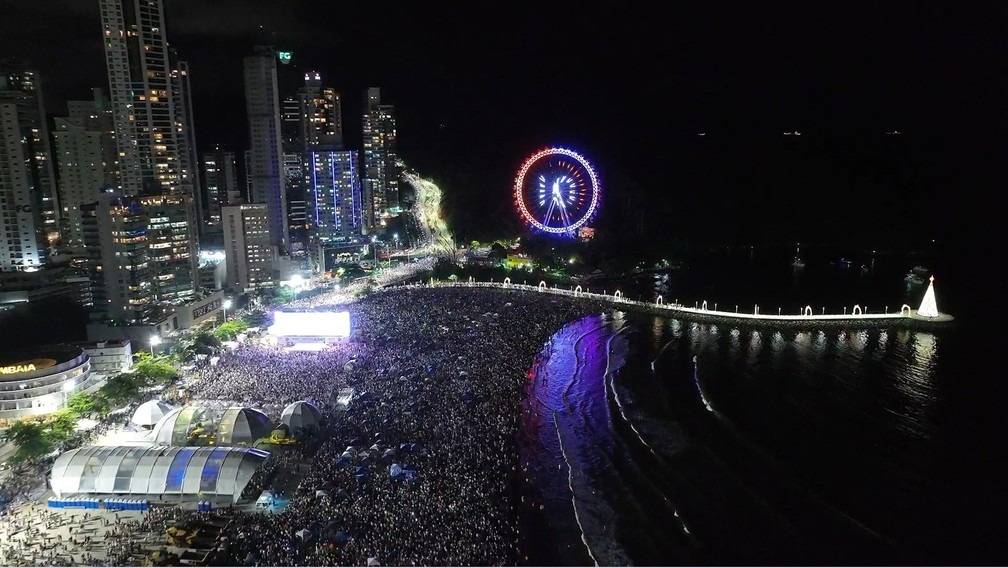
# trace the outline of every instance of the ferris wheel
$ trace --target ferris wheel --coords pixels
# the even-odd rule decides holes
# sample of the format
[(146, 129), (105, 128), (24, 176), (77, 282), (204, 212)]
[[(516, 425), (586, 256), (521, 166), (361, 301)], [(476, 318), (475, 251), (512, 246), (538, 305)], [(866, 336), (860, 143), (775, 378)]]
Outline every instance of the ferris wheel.
[(590, 163), (581, 155), (569, 149), (554, 147), (541, 150), (528, 157), (519, 169), (514, 185), (514, 198), (520, 214), (524, 220), (534, 228), (549, 234), (572, 236), (596, 214), (599, 205), (601, 189), (598, 176)]

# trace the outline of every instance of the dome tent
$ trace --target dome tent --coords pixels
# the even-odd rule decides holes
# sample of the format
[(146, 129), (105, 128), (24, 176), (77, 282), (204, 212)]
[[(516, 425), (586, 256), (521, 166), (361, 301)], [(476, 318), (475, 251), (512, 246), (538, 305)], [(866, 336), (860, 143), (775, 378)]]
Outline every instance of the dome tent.
[(237, 444), (253, 444), (258, 439), (269, 436), (273, 428), (270, 419), (262, 412), (253, 408), (229, 407), (224, 413), (220, 421), (219, 432), (219, 443), (224, 445)]
[(130, 422), (136, 425), (149, 428), (154, 426), (166, 415), (170, 413), (174, 410), (173, 406), (159, 399), (152, 399), (140, 405), (133, 414)]
[(281, 422), (288, 427), (290, 432), (296, 436), (319, 431), (321, 421), (321, 413), (312, 403), (305, 401), (297, 401), (287, 406), (283, 411), (281, 415)]
[(260, 438), (269, 436), (273, 426), (268, 417), (260, 411), (245, 407), (208, 407), (191, 405), (175, 409), (163, 417), (154, 428), (152, 433), (153, 443), (171, 446), (204, 445), (250, 445)]

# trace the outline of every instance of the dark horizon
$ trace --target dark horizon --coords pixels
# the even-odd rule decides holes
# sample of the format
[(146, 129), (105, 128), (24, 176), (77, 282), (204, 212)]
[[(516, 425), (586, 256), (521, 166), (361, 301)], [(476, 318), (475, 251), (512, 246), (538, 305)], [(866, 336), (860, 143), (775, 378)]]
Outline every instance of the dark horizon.
[[(511, 8), (488, 14), (464, 7), (441, 11), (406, 6), (386, 13), (354, 6), (337, 11), (319, 1), (261, 2), (174, 0), (167, 9), (168, 38), (192, 68), (197, 143), (202, 152), (218, 142), (241, 152), (247, 143), (241, 60), (256, 44), (269, 43), (294, 52), (293, 64), (281, 67), (282, 93), (294, 92), (304, 69), (319, 69), (326, 84), (341, 91), (347, 147), (360, 148), (361, 93), (367, 86), (381, 86), (384, 100), (396, 106), (402, 158), (412, 167), (442, 183), (453, 227), (462, 239), (502, 236), (523, 230), (511, 207), (510, 179), (525, 155), (545, 145), (572, 145), (595, 162), (607, 186), (600, 227), (640, 227), (638, 238), (670, 238), (695, 242), (855, 242), (867, 246), (884, 238), (907, 244), (958, 238), (959, 224), (983, 180), (970, 181), (991, 156), (974, 150), (996, 134), (983, 114), (1001, 100), (1005, 76), (986, 63), (1002, 44), (980, 14), (965, 15), (934, 8), (887, 7), (866, 13), (839, 14), (813, 10), (724, 14), (680, 13), (665, 15), (641, 9)], [(88, 98), (92, 86), (107, 89), (97, 1), (62, 0), (34, 6), (6, 0), (0, 54), (24, 58), (41, 72), (49, 115), (62, 114), (66, 100)], [(36, 42), (52, 29), (60, 30), (59, 41)], [(712, 214), (722, 222), (713, 235), (707, 224)], [(951, 190), (961, 198), (952, 205), (941, 198)]]

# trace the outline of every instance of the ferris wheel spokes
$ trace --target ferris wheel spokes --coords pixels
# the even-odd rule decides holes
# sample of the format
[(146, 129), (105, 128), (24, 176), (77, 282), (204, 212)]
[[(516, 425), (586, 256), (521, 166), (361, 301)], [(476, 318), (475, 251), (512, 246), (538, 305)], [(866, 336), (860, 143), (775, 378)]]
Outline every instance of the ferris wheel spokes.
[[(522, 165), (515, 180), (515, 201), (519, 211), (528, 223), (539, 230), (557, 235), (574, 234), (591, 219), (598, 207), (600, 190), (599, 180), (592, 166), (580, 154), (564, 148), (546, 148), (529, 157)], [(526, 174), (529, 174), (530, 183), (526, 185)]]

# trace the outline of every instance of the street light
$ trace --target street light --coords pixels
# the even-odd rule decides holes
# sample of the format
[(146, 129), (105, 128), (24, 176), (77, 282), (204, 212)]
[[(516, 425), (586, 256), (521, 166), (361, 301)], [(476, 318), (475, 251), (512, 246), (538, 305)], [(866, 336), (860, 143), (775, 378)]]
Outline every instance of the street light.
[(227, 320), (227, 315), (226, 313), (227, 309), (231, 308), (233, 304), (231, 300), (229, 299), (225, 299), (222, 304), (224, 319), (225, 323)]
[(149, 342), (152, 358), (154, 355), (154, 347), (162, 343), (161, 337), (157, 334), (152, 334), (149, 340)]
[(372, 236), (371, 240), (373, 253), (374, 270), (376, 273), (378, 269), (377, 254), (377, 236)]

